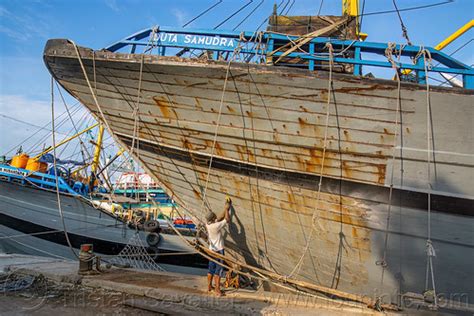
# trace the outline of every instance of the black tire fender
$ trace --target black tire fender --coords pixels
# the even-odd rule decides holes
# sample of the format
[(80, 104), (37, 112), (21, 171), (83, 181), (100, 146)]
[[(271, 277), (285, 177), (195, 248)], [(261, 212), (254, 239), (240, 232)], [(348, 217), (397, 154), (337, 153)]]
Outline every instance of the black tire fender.
[(146, 236), (146, 240), (147, 244), (151, 247), (154, 247), (158, 245), (160, 243), (161, 239), (161, 235), (157, 233), (150, 233)]
[(159, 233), (161, 229), (160, 226), (159, 222), (154, 220), (147, 220), (143, 225), (143, 230), (147, 232), (154, 233)]

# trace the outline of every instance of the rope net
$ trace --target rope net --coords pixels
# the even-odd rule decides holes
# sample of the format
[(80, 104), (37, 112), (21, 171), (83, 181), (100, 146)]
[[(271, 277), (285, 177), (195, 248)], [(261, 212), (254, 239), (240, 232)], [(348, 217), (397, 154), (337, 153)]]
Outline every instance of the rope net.
[(147, 247), (144, 246), (138, 233), (135, 233), (130, 239), (127, 244), (118, 255), (111, 259), (109, 263), (119, 266), (124, 266), (142, 270), (165, 271), (161, 266), (156, 263), (147, 251)]

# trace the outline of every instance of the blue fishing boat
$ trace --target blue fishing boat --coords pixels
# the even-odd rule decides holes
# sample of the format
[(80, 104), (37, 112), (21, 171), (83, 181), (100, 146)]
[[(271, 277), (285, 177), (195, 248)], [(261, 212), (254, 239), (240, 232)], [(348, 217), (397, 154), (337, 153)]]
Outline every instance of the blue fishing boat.
[[(205, 267), (205, 261), (172, 230), (167, 226), (169, 221), (164, 221), (160, 224), (152, 219), (138, 218), (134, 216), (127, 220), (100, 207), (103, 202), (103, 195), (108, 193), (104, 188), (90, 187), (91, 181), (80, 180), (66, 165), (71, 166), (72, 161), (57, 160), (53, 163), (54, 158), (49, 154), (43, 153), (35, 157), (30, 157), (24, 153), (19, 153), (10, 160), (0, 164), (0, 248), (5, 252), (9, 252), (72, 259), (77, 259), (72, 251), (77, 251), (82, 244), (92, 244), (97, 255), (110, 259), (119, 254), (127, 247), (142, 247), (145, 254), (158, 263), (171, 266), (170, 271), (174, 266)], [(189, 236), (193, 233), (185, 229), (184, 234)], [(71, 244), (67, 242), (66, 233)]]

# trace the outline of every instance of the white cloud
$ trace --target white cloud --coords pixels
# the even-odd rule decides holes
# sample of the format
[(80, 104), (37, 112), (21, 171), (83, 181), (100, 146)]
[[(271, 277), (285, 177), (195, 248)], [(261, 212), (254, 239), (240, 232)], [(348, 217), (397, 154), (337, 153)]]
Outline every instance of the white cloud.
[[(23, 148), (25, 150), (32, 148), (34, 144), (38, 144), (34, 150), (39, 150), (41, 146), (51, 144), (50, 128), (51, 112), (51, 105), (50, 101), (29, 98), (22, 95), (5, 95), (0, 95), (0, 125), (5, 132), (0, 135), (0, 155), (6, 154), (10, 155), (19, 148), (19, 144), (24, 141)], [(63, 125), (58, 127), (56, 135), (57, 141), (63, 139), (66, 133), (70, 133), (73, 127), (71, 122), (67, 120)], [(81, 108), (73, 117), (79, 125), (79, 120), (86, 112), (86, 108)], [(65, 110), (64, 106), (58, 102), (55, 106), (56, 117), (62, 114)], [(57, 119), (56, 124), (59, 124), (66, 114), (61, 119)], [(70, 110), (73, 107), (69, 106)], [(40, 131), (35, 134), (39, 129)]]
[(186, 23), (187, 21), (187, 13), (180, 9), (174, 8), (171, 12), (175, 17), (177, 21), (180, 26)]
[(36, 37), (48, 39), (51, 27), (47, 17), (42, 14), (43, 10), (33, 10), (27, 6), (22, 7), (19, 11), (23, 14), (14, 14), (7, 9), (0, 6), (0, 33), (2, 33), (9, 37), (19, 41), (26, 41)]
[(5, 8), (1, 6), (0, 7), (0, 17), (2, 17), (7, 16), (10, 12)]
[(104, 0), (105, 3), (107, 7), (108, 7), (112, 10), (119, 13), (120, 9), (116, 0)]
[(20, 95), (0, 95), (0, 113), (6, 114), (20, 119), (24, 119), (33, 118), (37, 122), (34, 124), (39, 124), (48, 122), (51, 117), (51, 113), (50, 104), (48, 101), (30, 99), (24, 96)]
[(0, 33), (2, 33), (9, 37), (14, 39), (18, 41), (24, 40), (25, 39), (25, 35), (22, 33), (14, 30), (5, 26), (1, 25), (0, 26)]

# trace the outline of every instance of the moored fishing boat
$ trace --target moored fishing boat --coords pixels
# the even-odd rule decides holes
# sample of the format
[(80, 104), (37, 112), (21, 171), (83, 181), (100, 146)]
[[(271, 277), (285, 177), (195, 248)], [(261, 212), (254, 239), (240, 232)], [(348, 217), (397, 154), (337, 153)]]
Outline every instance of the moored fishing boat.
[[(426, 293), (433, 288), (447, 296), (462, 294), (473, 298), (471, 263), (474, 259), (472, 204), (474, 199), (474, 144), (472, 131), (474, 72), (472, 68), (433, 48), (321, 37), (327, 31), (304, 36), (264, 32), (232, 32), (161, 28), (146, 29), (100, 51), (93, 51), (66, 40), (49, 40), (44, 51), (45, 63), (56, 80), (106, 125), (114, 136), (181, 207), (191, 213), (196, 222), (202, 220), (207, 209), (220, 210), (227, 195), (232, 199), (235, 210), (226, 240), (230, 255), (240, 262), (281, 275), (284, 280), (296, 279), (361, 295), (368, 295), (399, 303), (400, 295), (409, 292)], [(362, 76), (363, 65), (414, 71), (413, 82), (400, 82), (389, 79), (376, 79)], [(426, 73), (462, 74), (465, 88), (427, 87)], [(365, 58), (365, 54), (378, 54), (387, 60)], [(349, 21), (337, 20), (330, 31)], [(184, 57), (191, 50), (196, 58)], [(429, 66), (431, 59), (442, 65)]]
[[(152, 268), (151, 264), (145, 265), (144, 261), (155, 262), (166, 265), (170, 271), (176, 270), (177, 265), (191, 267), (204, 267), (205, 261), (174, 232), (165, 225), (161, 228), (159, 224), (151, 219), (141, 221), (140, 226), (134, 225), (133, 219), (127, 220), (110, 213), (100, 207), (99, 192), (107, 193), (102, 187), (97, 186), (97, 181), (92, 182), (80, 176), (78, 170), (84, 169), (85, 163), (71, 160), (53, 159), (49, 148), (38, 155), (34, 156), (21, 152), (0, 164), (0, 249), (5, 252), (22, 253), (34, 255), (76, 259), (75, 255), (82, 244), (92, 244), (96, 254), (108, 261), (119, 260), (121, 264), (127, 264), (142, 268)], [(140, 258), (127, 257), (130, 248), (141, 254)], [(70, 166), (77, 166), (72, 171)], [(70, 246), (67, 239), (71, 242)]]
[(181, 232), (187, 235), (195, 234), (195, 225), (191, 219), (178, 210), (176, 203), (164, 191), (148, 174), (128, 171), (121, 174), (116, 181), (110, 193), (111, 201), (103, 200), (92, 201), (93, 204), (102, 208), (112, 214), (126, 220), (130, 220), (138, 215), (142, 221), (153, 220), (157, 221), (162, 229), (172, 229), (168, 226), (172, 225), (178, 229), (188, 229)]

